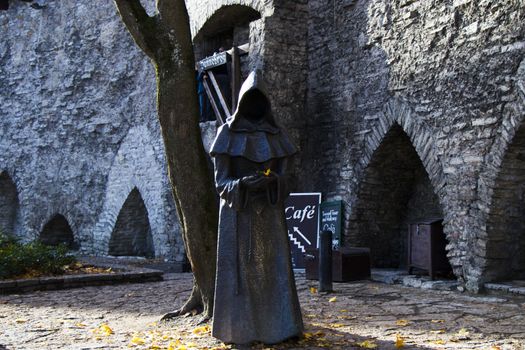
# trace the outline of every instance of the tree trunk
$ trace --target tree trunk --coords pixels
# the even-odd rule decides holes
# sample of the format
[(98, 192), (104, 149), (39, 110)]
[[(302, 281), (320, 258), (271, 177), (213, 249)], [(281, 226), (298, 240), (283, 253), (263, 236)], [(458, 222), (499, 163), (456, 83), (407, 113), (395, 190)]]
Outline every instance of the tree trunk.
[(213, 309), (213, 298), (215, 279), (215, 271), (218, 215), (215, 191), (203, 146), (198, 121), (198, 106), (196, 90), (195, 73), (192, 68), (191, 74), (180, 72), (176, 73), (172, 72), (172, 63), (167, 61), (168, 67), (163, 67), (161, 63), (157, 69), (158, 101), (158, 113), (167, 156), (169, 174), (179, 215), (183, 229), (183, 236), (187, 255), (190, 262), (195, 279), (194, 294), (187, 304), (183, 312), (191, 311), (194, 305), (194, 298), (201, 297), (205, 316), (211, 316)]
[(194, 275), (193, 291), (188, 301), (179, 309), (164, 316), (169, 318), (195, 310), (203, 311), (205, 319), (211, 317), (213, 309), (216, 257), (218, 209), (212, 175), (209, 170), (199, 127), (199, 113), (194, 56), (189, 25), (189, 20), (184, 0), (157, 0), (159, 14), (153, 17), (147, 15), (139, 0), (115, 0), (116, 5), (127, 28), (140, 48), (151, 58), (156, 70), (158, 115), (166, 153), (170, 181), (183, 232), (183, 238), (187, 255)]

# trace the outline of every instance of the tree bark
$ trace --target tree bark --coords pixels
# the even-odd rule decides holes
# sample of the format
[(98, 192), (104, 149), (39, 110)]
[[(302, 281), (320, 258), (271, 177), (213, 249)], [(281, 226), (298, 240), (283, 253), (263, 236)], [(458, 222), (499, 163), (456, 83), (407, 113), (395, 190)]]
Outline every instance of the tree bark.
[(147, 15), (139, 0), (115, 0), (116, 5), (125, 24), (138, 46), (151, 58), (156, 70), (158, 115), (166, 153), (170, 181), (179, 217), (181, 222), (186, 253), (190, 262), (194, 276), (194, 285), (192, 294), (186, 304), (179, 309), (166, 315), (165, 319), (195, 310), (203, 311), (205, 319), (211, 317), (213, 309), (213, 300), (215, 276), (218, 212), (212, 175), (209, 170), (199, 128), (199, 115), (194, 56), (187, 11), (184, 0), (157, 1), (159, 14), (153, 17)]

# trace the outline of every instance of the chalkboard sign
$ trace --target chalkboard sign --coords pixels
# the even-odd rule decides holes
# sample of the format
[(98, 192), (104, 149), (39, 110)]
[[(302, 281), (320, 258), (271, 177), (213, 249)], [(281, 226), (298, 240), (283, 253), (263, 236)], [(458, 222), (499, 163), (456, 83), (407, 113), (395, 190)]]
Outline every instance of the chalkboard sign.
[(323, 231), (327, 230), (332, 232), (332, 244), (334, 248), (339, 248), (343, 243), (341, 235), (342, 209), (342, 201), (332, 201), (330, 202), (325, 202), (321, 203), (320, 208), (320, 230)]
[(285, 214), (288, 230), (288, 235), (292, 252), (292, 262), (294, 268), (305, 268), (304, 254), (307, 250), (317, 248), (317, 237), (319, 229), (319, 205), (321, 201), (321, 193), (291, 193), (285, 202)]

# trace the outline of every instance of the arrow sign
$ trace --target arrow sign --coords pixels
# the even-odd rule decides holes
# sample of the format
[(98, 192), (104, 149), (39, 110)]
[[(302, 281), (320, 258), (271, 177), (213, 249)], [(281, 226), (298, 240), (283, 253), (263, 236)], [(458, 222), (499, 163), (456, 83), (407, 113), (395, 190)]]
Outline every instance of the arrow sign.
[(319, 227), (319, 205), (321, 201), (321, 193), (292, 193), (285, 202), (285, 214), (288, 230), (288, 234), (292, 251), (292, 261), (294, 268), (304, 268), (305, 264), (303, 255), (307, 250), (317, 248), (317, 238)]

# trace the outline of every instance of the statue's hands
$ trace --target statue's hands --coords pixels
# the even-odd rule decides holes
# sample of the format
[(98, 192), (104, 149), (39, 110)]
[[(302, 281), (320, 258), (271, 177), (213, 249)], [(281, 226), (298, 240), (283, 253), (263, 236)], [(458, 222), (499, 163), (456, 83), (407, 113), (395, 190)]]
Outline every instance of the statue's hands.
[(275, 181), (275, 178), (270, 176), (252, 175), (248, 176), (246, 176), (241, 179), (241, 184), (248, 188), (253, 189), (259, 189), (272, 182)]

